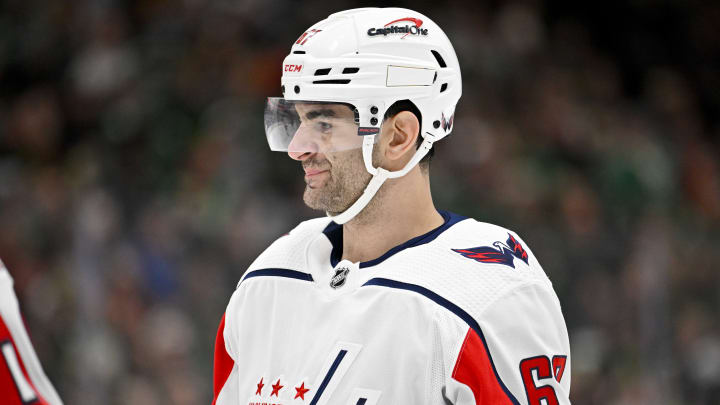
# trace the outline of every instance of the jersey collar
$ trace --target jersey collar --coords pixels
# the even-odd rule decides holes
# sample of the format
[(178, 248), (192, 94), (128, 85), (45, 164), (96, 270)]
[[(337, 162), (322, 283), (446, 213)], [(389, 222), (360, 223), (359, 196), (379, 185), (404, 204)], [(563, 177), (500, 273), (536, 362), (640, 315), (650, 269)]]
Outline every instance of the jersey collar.
[[(405, 249), (425, 244), (431, 242), (446, 230), (455, 224), (467, 218), (467, 217), (447, 211), (439, 210), (437, 211), (444, 219), (444, 223), (438, 227), (422, 235), (413, 238), (399, 245), (392, 248), (378, 258), (372, 260), (359, 263), (359, 267), (363, 268), (377, 265), (397, 253)], [(331, 266), (335, 267), (342, 258), (343, 236), (342, 227), (343, 226), (331, 221), (323, 231), (325, 235), (332, 244), (332, 249), (330, 257)]]

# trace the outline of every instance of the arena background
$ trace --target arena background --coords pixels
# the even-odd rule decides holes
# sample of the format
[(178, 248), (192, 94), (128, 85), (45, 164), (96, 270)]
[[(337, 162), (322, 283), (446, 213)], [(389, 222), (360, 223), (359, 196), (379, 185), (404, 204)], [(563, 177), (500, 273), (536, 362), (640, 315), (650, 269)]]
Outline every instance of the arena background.
[[(34, 344), (50, 377), (67, 404), (210, 404), (212, 355), (217, 325), (236, 283), (251, 260), (274, 239), (314, 214), (301, 204), (302, 174), (299, 164), (267, 148), (262, 125), (264, 97), (279, 95), (280, 63), (295, 39), (308, 27), (332, 12), (361, 5), (353, 1), (223, 0), (53, 1), (5, 0), (0, 7), (0, 255), (12, 273)], [(438, 144), (430, 172), (437, 206), (513, 229), (530, 245), (554, 283), (566, 317), (572, 348), (572, 401), (577, 404), (717, 404), (720, 397), (720, 143), (720, 3), (695, 0), (593, 2), (540, 1), (396, 2), (432, 17), (452, 39), (461, 64), (464, 83), (453, 135)]]

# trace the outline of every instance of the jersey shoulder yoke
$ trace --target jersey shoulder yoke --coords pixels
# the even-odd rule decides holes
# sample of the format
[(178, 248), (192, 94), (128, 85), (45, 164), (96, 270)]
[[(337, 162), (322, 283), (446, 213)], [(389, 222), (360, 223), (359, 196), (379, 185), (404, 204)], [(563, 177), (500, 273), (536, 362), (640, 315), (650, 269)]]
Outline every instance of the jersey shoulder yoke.
[(426, 289), (466, 309), (471, 313), (478, 314), (501, 297), (516, 289), (531, 285), (538, 285), (544, 288), (552, 288), (551, 284), (537, 260), (526, 244), (516, 233), (496, 225), (480, 222), (473, 219), (466, 219), (455, 224), (430, 243), (411, 248), (391, 258), (379, 276), (408, 285)]
[(306, 265), (306, 252), (308, 244), (312, 242), (325, 228), (330, 223), (331, 219), (327, 217), (319, 217), (302, 222), (289, 232), (275, 240), (268, 248), (263, 251), (249, 267), (245, 273), (245, 276), (253, 270), (264, 269), (284, 269), (301, 271)]

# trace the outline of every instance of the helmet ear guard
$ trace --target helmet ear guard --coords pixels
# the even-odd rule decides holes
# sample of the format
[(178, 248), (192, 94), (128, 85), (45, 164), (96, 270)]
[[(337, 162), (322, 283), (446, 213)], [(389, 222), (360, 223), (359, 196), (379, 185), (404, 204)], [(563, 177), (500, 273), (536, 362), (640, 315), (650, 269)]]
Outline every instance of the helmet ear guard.
[[(404, 176), (428, 153), (434, 143), (448, 135), (453, 129), (455, 106), (461, 95), (461, 77), (458, 61), (451, 43), (440, 27), (424, 15), (408, 9), (396, 8), (361, 8), (336, 13), (309, 28), (293, 45), (290, 53), (283, 62), (282, 88), (284, 97), (289, 100), (309, 100), (332, 103), (348, 103), (355, 106), (355, 117), (359, 135), (363, 136), (362, 153), (366, 169), (373, 177), (362, 196), (344, 212), (332, 219), (340, 224), (348, 221), (364, 208), (386, 179)], [(420, 111), (422, 143), (404, 169), (393, 172), (372, 165), (372, 149), (387, 111), (396, 101), (409, 100)]]

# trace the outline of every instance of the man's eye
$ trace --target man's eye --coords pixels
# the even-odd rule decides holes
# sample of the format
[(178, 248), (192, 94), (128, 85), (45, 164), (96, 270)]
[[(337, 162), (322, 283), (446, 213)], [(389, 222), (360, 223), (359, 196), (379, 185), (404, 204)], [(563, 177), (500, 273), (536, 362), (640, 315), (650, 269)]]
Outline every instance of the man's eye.
[(322, 132), (329, 132), (332, 128), (332, 124), (325, 122), (317, 122), (317, 128)]

